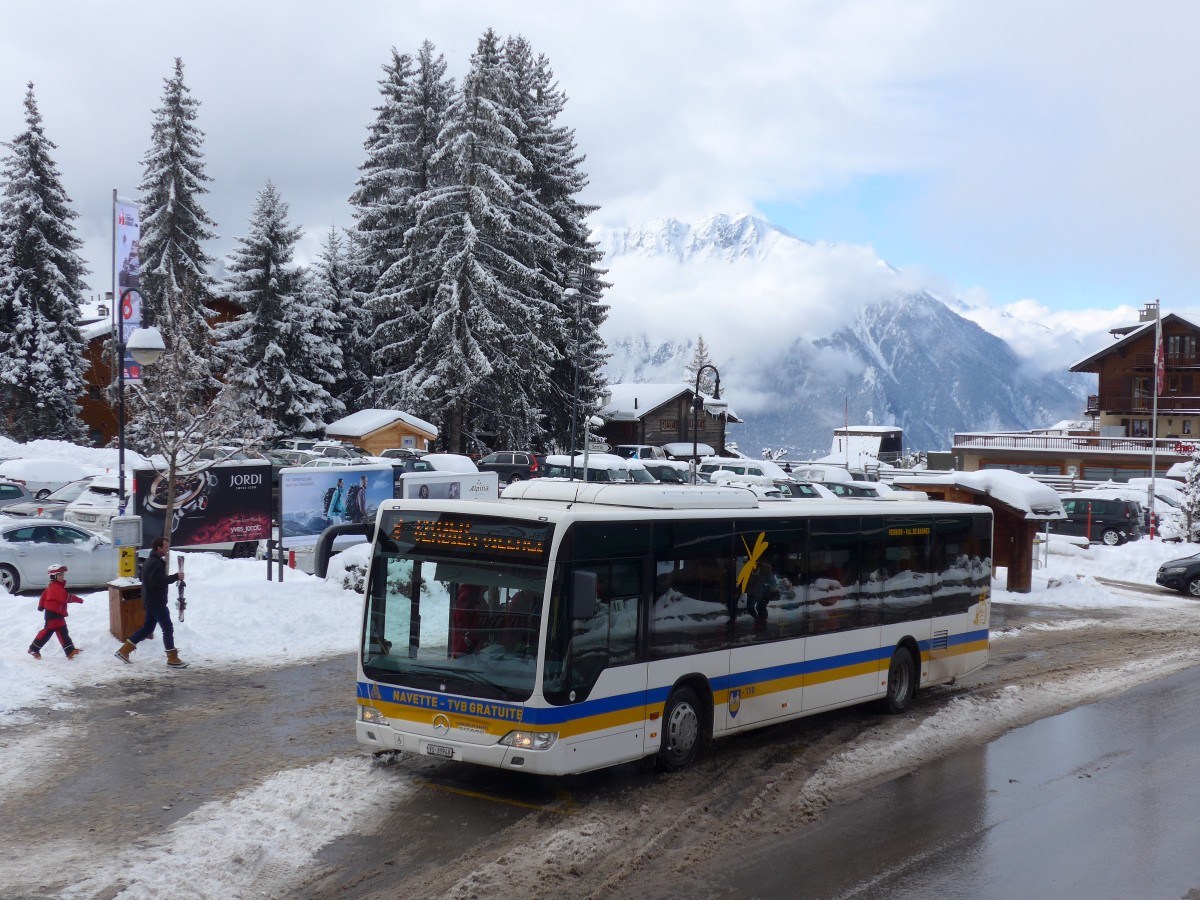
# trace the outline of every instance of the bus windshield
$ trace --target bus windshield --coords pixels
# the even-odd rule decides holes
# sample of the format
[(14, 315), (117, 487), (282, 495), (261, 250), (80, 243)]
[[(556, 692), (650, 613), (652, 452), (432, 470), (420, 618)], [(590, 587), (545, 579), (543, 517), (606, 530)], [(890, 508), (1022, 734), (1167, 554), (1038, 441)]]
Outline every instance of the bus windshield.
[(522, 701), (531, 697), (535, 681), (538, 633), (553, 526), (547, 523), (430, 511), (395, 510), (384, 514), (373, 553), (361, 650), (364, 675), (379, 682), (483, 698)]

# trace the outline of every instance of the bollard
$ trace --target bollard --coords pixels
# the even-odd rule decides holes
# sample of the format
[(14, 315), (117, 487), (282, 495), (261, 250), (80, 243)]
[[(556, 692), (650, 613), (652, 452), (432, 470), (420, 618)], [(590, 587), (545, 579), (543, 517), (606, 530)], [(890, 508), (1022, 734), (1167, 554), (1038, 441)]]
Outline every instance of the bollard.
[(289, 568), (296, 569), (296, 557), (294, 549), (289, 551), (289, 560), (288, 562)]

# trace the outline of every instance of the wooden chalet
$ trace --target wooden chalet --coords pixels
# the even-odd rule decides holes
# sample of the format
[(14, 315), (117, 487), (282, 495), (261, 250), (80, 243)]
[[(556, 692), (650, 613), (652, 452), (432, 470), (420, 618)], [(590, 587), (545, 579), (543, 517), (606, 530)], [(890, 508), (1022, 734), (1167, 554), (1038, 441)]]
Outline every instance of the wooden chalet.
[(1157, 399), (1157, 431), (1153, 421), (1155, 401), (1155, 320), (1160, 312), (1153, 302), (1141, 311), (1139, 324), (1112, 330), (1116, 342), (1069, 367), (1069, 371), (1098, 375), (1098, 392), (1089, 396), (1084, 418), (1039, 431), (955, 434), (952, 452), (956, 468), (965, 471), (993, 468), (1005, 468), (1039, 475), (1073, 477), (1088, 481), (1124, 480), (1151, 476), (1151, 458), (1155, 461), (1156, 476), (1163, 476), (1172, 465), (1189, 460), (1200, 444), (1200, 327), (1173, 313), (1161, 319), (1164, 353), (1163, 388)]
[[(686, 385), (676, 384), (617, 384), (609, 386), (607, 401), (597, 414), (606, 422), (597, 432), (612, 446), (631, 444), (660, 445), (693, 441), (693, 399), (696, 395), (694, 390)], [(708, 445), (720, 453), (726, 444), (726, 424), (741, 423), (741, 419), (722, 402), (701, 394), (704, 409), (698, 416), (695, 439), (699, 443)]]

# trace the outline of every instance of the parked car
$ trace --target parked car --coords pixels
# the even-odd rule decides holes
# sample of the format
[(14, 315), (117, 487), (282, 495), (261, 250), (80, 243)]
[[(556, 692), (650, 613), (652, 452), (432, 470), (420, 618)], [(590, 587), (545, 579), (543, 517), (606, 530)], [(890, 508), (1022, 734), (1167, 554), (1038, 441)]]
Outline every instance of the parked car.
[(307, 450), (297, 450), (277, 449), (270, 452), (270, 456), (283, 461), (289, 466), (299, 466), (321, 457)]
[(335, 441), (319, 441), (314, 443), (312, 447), (308, 449), (312, 452), (325, 457), (350, 459), (360, 461), (369, 459), (368, 455), (359, 448), (351, 445)]
[(875, 487), (864, 482), (855, 482), (827, 481), (818, 483), (836, 496), (842, 498), (867, 498), (876, 499), (880, 498), (880, 492)]
[(35, 499), (30, 501), (14, 503), (3, 508), (3, 515), (8, 516), (25, 518), (29, 517), (48, 518), (62, 521), (67, 505), (79, 497), (86, 489), (92, 479), (91, 477), (72, 482), (53, 492), (43, 499)]
[(319, 456), (302, 464), (302, 467), (312, 467), (316, 468), (325, 467), (342, 467), (360, 465), (365, 461), (359, 458), (328, 456)]
[(380, 452), (379, 457), (387, 459), (415, 459), (428, 454), (428, 451), (411, 448), (387, 448)]
[(0, 519), (0, 584), (12, 594), (25, 590), (41, 590), (50, 582), (46, 567), (64, 563), (68, 568), (67, 580), (70, 587), (98, 587), (113, 579), (117, 569), (117, 552), (106, 538), (84, 529), (51, 519)]
[[(632, 481), (627, 460), (612, 454), (592, 453), (587, 457), (587, 481), (592, 482), (608, 482), (627, 483)], [(573, 476), (575, 480), (582, 480), (584, 458), (582, 454), (577, 454), (573, 457), (563, 454), (545, 456), (545, 477), (569, 478)]]
[(1200, 599), (1200, 552), (1190, 556), (1168, 561), (1162, 564), (1157, 572), (1156, 579), (1157, 584)]
[(1143, 514), (1139, 503), (1118, 498), (1076, 494), (1062, 496), (1062, 504), (1067, 519), (1048, 522), (1049, 530), (1056, 533), (1084, 536), (1091, 542), (1100, 542), (1111, 547), (1141, 538)]
[(476, 463), (479, 472), (496, 472), (501, 483), (509, 484), (543, 475), (546, 460), (546, 456), (530, 451), (498, 451), (487, 455)]
[(700, 460), (699, 473), (701, 480), (710, 481), (713, 474), (718, 471), (727, 471), (739, 475), (747, 475), (765, 477), (769, 476), (768, 469), (754, 460), (742, 458), (711, 457)]
[(0, 478), (0, 511), (8, 507), (8, 506), (31, 501), (35, 499), (33, 495), (23, 483)]
[[(108, 533), (112, 519), (119, 514), (119, 480), (117, 475), (103, 475), (94, 477), (84, 491), (65, 507), (63, 522), (77, 525), (88, 530), (101, 533)], [(129, 473), (125, 480), (126, 490), (125, 502), (128, 511), (132, 509), (131, 494), (134, 482), (133, 474)]]
[(774, 483), (784, 497), (794, 499), (819, 499), (823, 497), (828, 497), (826, 493), (813, 483), (788, 479), (774, 479)]
[(667, 460), (667, 453), (660, 447), (650, 445), (630, 444), (616, 446), (613, 452), (617, 455), (626, 458), (645, 460)]
[(41, 499), (69, 483), (99, 473), (99, 469), (86, 467), (69, 461), (49, 459), (20, 458), (0, 463), (0, 477), (23, 484), (35, 498)]
[(285, 438), (277, 441), (275, 445), (275, 449), (280, 450), (290, 450), (311, 451), (317, 442), (316, 439), (302, 438)]
[(655, 479), (662, 483), (673, 484), (689, 484), (689, 465), (685, 463), (666, 460), (656, 460), (642, 459), (642, 465)]

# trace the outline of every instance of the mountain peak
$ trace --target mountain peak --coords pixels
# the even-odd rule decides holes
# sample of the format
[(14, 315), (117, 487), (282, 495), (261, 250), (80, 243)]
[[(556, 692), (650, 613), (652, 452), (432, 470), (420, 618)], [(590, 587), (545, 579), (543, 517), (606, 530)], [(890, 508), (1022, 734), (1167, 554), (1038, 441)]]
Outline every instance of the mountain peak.
[(731, 215), (722, 213), (708, 216), (693, 224), (670, 218), (653, 219), (631, 227), (597, 229), (592, 235), (607, 258), (625, 255), (647, 257), (667, 257), (682, 262), (698, 259), (713, 259), (731, 262), (742, 259), (762, 260), (780, 248), (806, 243), (785, 230), (762, 219), (748, 214)]

